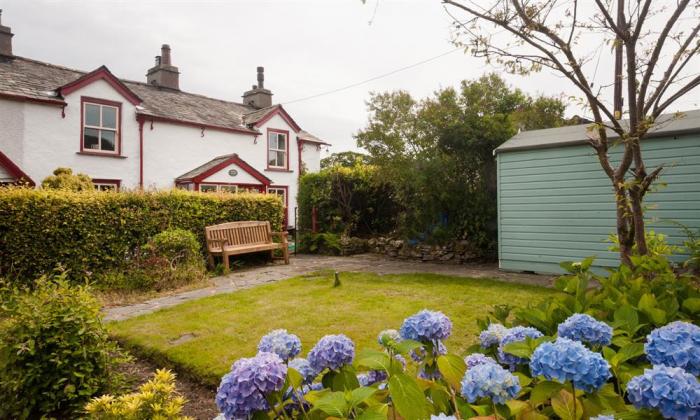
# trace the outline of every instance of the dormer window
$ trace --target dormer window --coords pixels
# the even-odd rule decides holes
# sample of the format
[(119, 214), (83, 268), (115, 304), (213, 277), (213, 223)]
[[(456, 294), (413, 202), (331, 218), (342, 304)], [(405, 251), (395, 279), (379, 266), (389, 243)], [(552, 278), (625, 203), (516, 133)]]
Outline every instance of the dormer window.
[(86, 153), (109, 154), (120, 154), (120, 127), (121, 103), (85, 97), (82, 100), (82, 120), (81, 151)]
[(288, 143), (289, 131), (268, 129), (268, 169), (288, 170)]

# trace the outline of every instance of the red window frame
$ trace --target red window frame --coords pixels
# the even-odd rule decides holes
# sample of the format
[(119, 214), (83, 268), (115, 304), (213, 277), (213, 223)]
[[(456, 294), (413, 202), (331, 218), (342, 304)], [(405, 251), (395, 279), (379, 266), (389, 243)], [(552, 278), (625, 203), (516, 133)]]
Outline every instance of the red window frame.
[[(193, 191), (200, 191), (200, 185), (208, 185), (217, 186), (217, 190), (222, 186), (235, 186), (243, 188), (252, 189), (257, 189), (261, 193), (265, 192), (265, 185), (242, 183), (238, 183), (216, 182), (209, 182), (203, 181), (205, 182), (193, 182)], [(183, 182), (178, 185), (186, 184), (190, 182)]]
[(119, 191), (121, 187), (121, 180), (119, 179), (106, 179), (92, 178), (93, 185), (94, 184), (107, 185), (112, 185), (115, 187), (115, 191)]
[[(265, 144), (266, 144), (267, 155), (266, 162), (266, 169), (270, 171), (280, 171), (289, 172), (290, 146), (290, 138), (289, 131), (287, 130), (268, 128), (267, 131)], [(286, 141), (285, 166), (283, 167), (270, 166), (270, 150), (269, 139), (270, 133), (284, 134), (286, 137)]]
[[(122, 152), (121, 136), (122, 132), (122, 103), (120, 102), (113, 101), (90, 97), (82, 96), (81, 99), (81, 110), (79, 142), (80, 146), (80, 153), (83, 154), (98, 156), (121, 156)], [(84, 149), (84, 142), (85, 116), (85, 108), (86, 104), (103, 105), (115, 107), (117, 108), (117, 123), (115, 137), (115, 151), (96, 151), (92, 149)]]
[(284, 198), (285, 203), (284, 204), (284, 219), (285, 231), (288, 224), (288, 212), (289, 192), (289, 188), (288, 186), (278, 185), (270, 185), (266, 187), (266, 193), (270, 193), (269, 191), (272, 189), (280, 189), (285, 191)]

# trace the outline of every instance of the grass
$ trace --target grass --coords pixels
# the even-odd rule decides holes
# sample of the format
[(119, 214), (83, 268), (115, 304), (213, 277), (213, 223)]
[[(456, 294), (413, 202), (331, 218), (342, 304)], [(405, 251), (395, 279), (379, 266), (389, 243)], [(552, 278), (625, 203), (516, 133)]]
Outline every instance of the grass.
[(333, 273), (320, 273), (294, 278), (246, 290), (204, 298), (124, 321), (109, 324), (110, 331), (123, 344), (154, 360), (172, 365), (208, 384), (216, 385), (237, 358), (254, 356), (259, 338), (274, 328), (284, 328), (298, 335), (303, 344), (302, 355), (306, 354), (318, 339), (327, 334), (345, 333), (356, 343), (356, 349), (377, 348), (376, 336), (383, 329), (400, 327), (404, 318), (424, 308), (443, 311), (453, 321), (453, 333), (446, 343), (451, 352), (460, 354), (476, 340), (476, 318), (486, 315), (492, 304), (505, 303), (516, 305), (535, 301), (558, 292), (546, 288), (481, 279), (474, 279), (426, 274), (394, 275), (379, 275), (367, 273), (340, 273), (342, 286), (333, 288)]

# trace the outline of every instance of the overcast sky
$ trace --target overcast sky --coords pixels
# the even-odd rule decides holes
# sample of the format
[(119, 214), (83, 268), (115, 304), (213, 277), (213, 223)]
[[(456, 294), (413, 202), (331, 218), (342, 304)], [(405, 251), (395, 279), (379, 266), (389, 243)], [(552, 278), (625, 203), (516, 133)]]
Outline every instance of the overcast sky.
[[(83, 70), (92, 70), (103, 64), (121, 78), (144, 81), (146, 70), (151, 67), (162, 43), (169, 43), (172, 49), (173, 64), (179, 67), (181, 90), (241, 102), (241, 94), (256, 82), (255, 67), (262, 64), (266, 70), (266, 87), (272, 90), (274, 103), (284, 103), (346, 86), (411, 65), (453, 50), (449, 17), (438, 0), (368, 0), (365, 5), (359, 0), (266, 0), (197, 1), (171, 0), (91, 1), (1, 0), (2, 24), (13, 27), (13, 50), (17, 55)], [(333, 144), (331, 152), (356, 149), (352, 135), (367, 123), (366, 102), (370, 91), (407, 90), (416, 97), (425, 97), (438, 88), (458, 85), (461, 80), (474, 78), (493, 69), (482, 60), (455, 51), (434, 60), (360, 86), (312, 99), (286, 104), (286, 108), (302, 127)], [(573, 91), (568, 82), (548, 72), (526, 77), (506, 76), (509, 82), (529, 93), (555, 95)], [(699, 108), (697, 90), (677, 104), (679, 109)], [(611, 73), (610, 53), (607, 49), (601, 55), (598, 72)], [(567, 114), (580, 112), (572, 105)]]

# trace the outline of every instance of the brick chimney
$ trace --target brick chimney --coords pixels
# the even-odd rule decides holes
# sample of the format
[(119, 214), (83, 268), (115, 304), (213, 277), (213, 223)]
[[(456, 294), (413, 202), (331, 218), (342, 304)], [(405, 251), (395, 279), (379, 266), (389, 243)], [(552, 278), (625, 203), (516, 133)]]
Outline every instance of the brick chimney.
[(259, 109), (268, 107), (272, 105), (272, 92), (264, 88), (264, 67), (257, 67), (257, 78), (258, 84), (251, 87), (253, 88), (243, 94), (243, 100), (244, 104), (249, 105), (255, 108)]
[(11, 27), (2, 26), (1, 21), (2, 9), (0, 9), (0, 56), (13, 57), (12, 48), (12, 38), (14, 35), (11, 31)]
[(175, 90), (179, 90), (179, 73), (178, 68), (172, 65), (171, 58), (171, 50), (168, 44), (163, 44), (161, 48), (161, 55), (156, 57), (155, 62), (155, 66), (148, 70), (147, 75), (147, 83), (156, 86)]

